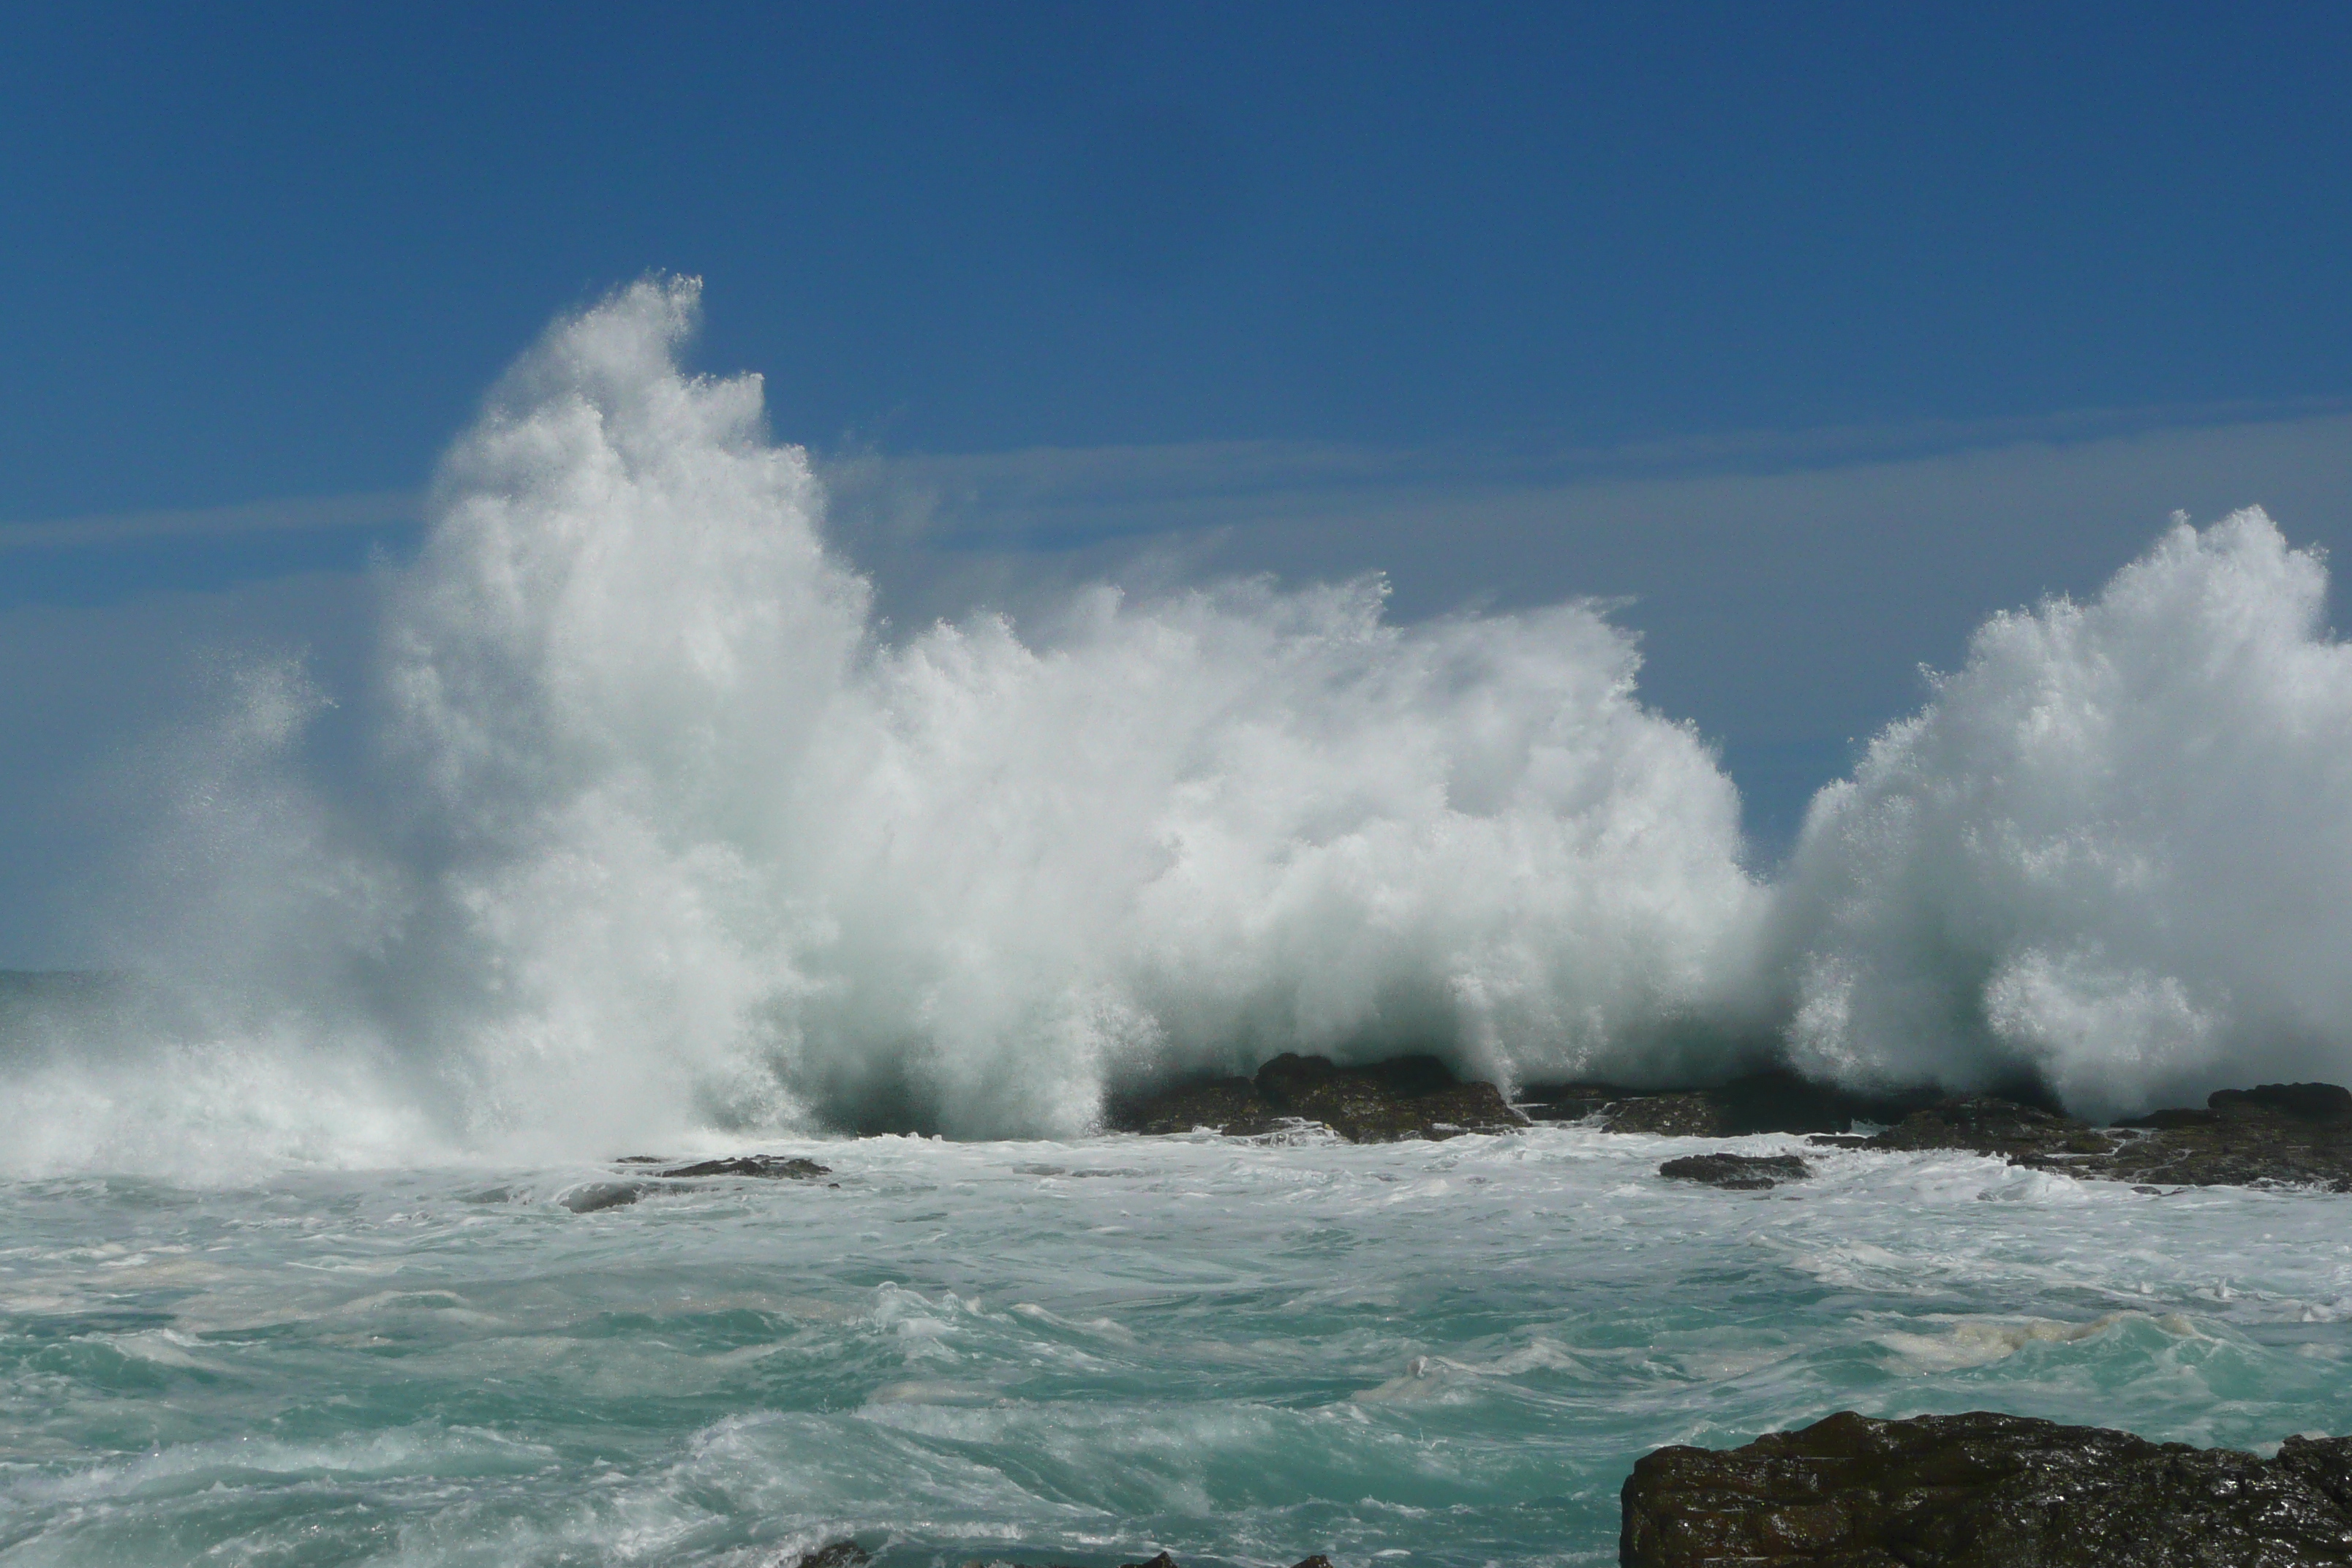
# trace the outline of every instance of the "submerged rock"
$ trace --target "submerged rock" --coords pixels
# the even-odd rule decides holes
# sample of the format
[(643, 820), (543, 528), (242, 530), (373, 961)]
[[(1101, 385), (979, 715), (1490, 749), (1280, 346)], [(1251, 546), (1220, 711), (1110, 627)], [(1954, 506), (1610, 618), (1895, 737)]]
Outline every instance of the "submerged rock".
[(635, 1204), (650, 1190), (645, 1183), (592, 1183), (564, 1193), (555, 1201), (575, 1215), (583, 1215)]
[(1620, 1563), (1630, 1568), (1683, 1568), (1737, 1563), (1745, 1568), (2280, 1568), (2352, 1563), (2352, 1438), (2288, 1439), (2273, 1460), (2231, 1450), (2156, 1443), (2122, 1432), (1983, 1412), (1890, 1422), (1846, 1413), (1725, 1452), (1672, 1446), (1643, 1457), (1623, 1487)]
[(863, 1568), (870, 1560), (870, 1554), (853, 1539), (843, 1539), (826, 1544), (804, 1554), (798, 1561), (794, 1568)]
[(1263, 1066), (1253, 1079), (1225, 1078), (1184, 1084), (1152, 1096), (1114, 1103), (1106, 1118), (1113, 1131), (1171, 1134), (1205, 1129), (1236, 1136), (1262, 1135), (1301, 1122), (1319, 1123), (1351, 1142), (1381, 1142), (1515, 1130), (1528, 1123), (1491, 1082), (1460, 1080), (1435, 1057), (1408, 1055), (1369, 1067), (1339, 1067), (1327, 1058), (1286, 1053)]
[(664, 1170), (659, 1173), (666, 1178), (687, 1178), (731, 1176), (767, 1179), (810, 1179), (832, 1173), (830, 1168), (808, 1158), (755, 1154), (709, 1160)]
[(1748, 1155), (1722, 1152), (1682, 1157), (1664, 1162), (1658, 1169), (1661, 1176), (1700, 1183), (1730, 1190), (1766, 1190), (1785, 1182), (1809, 1179), (1811, 1168), (1798, 1155)]

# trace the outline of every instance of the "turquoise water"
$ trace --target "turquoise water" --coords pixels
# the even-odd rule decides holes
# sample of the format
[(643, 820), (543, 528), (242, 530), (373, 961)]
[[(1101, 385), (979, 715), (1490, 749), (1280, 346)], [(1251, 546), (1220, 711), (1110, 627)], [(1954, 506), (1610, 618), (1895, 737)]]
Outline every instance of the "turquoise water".
[(2214, 1190), (2157, 1197), (1955, 1156), (1824, 1155), (1817, 1181), (1761, 1194), (1722, 1194), (1658, 1180), (1658, 1160), (1699, 1147), (1782, 1148), (1790, 1140), (1673, 1141), (1545, 1128), (1524, 1135), (1374, 1148), (1191, 1139), (962, 1144), (891, 1138), (773, 1146), (825, 1160), (836, 1184), (681, 1183), (632, 1205), (575, 1215), (560, 1200), (612, 1169), (276, 1173), (206, 1189), (93, 1177), (9, 1183), (0, 1229), (0, 1564), (788, 1564), (809, 1544), (852, 1533), (887, 1563), (1117, 1563), (1167, 1547), (1186, 1563), (1286, 1563), (1323, 1550), (1341, 1563), (1613, 1563), (1619, 1486), (1635, 1456), (1664, 1442), (1727, 1445), (1845, 1407), (1894, 1415), (1982, 1407), (2122, 1426), (2159, 1437), (2261, 1447), (2296, 1431), (2352, 1430), (2352, 1199)]

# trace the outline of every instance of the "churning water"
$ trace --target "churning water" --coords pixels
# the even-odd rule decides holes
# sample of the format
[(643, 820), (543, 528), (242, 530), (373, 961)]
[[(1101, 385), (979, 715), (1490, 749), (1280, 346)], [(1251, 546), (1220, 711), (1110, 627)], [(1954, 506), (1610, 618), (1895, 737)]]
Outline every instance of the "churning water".
[[(2219, 1191), (2156, 1197), (1956, 1158), (1826, 1154), (1821, 1180), (1759, 1197), (1674, 1189), (1654, 1176), (1662, 1143), (1569, 1130), (1374, 1149), (1096, 1136), (1106, 1092), (1302, 1048), (1357, 1060), (1430, 1049), (1487, 1079), (1685, 1079), (1778, 1058), (1853, 1084), (1976, 1087), (2032, 1074), (2085, 1112), (2124, 1112), (2263, 1079), (2352, 1079), (2352, 654), (2325, 628), (2326, 567), (2256, 510), (2168, 532), (2095, 598), (2006, 614), (1814, 809), (1784, 872), (1751, 868), (1733, 785), (1698, 734), (1638, 700), (1634, 643), (1591, 605), (1391, 625), (1380, 584), (1219, 584), (1144, 599), (1099, 586), (1027, 625), (987, 616), (895, 634), (823, 534), (823, 492), (803, 454), (768, 435), (758, 380), (683, 374), (695, 286), (648, 281), (550, 330), (445, 460), (421, 558), (382, 572), (376, 667), (365, 690), (321, 692), (298, 659), (249, 658), (141, 765), (156, 788), (96, 920), (136, 980), (0, 995), (0, 1563), (766, 1563), (845, 1531), (907, 1563), (1005, 1555), (1105, 1563), (1164, 1545), (1187, 1561), (1606, 1561), (1626, 1466), (1660, 1442), (1732, 1440), (1830, 1411), (2000, 1407), (2242, 1445), (2348, 1425), (2341, 1315), (2352, 1307), (2341, 1198)], [(801, 1141), (839, 1184), (705, 1184), (585, 1214), (559, 1201), (615, 1153)], [(369, 766), (339, 784), (305, 752), (328, 701), (360, 715)]]
[(0, 1564), (776, 1564), (849, 1533), (892, 1563), (1133, 1562), (1163, 1546), (1186, 1563), (1287, 1564), (1317, 1550), (1348, 1563), (1613, 1563), (1617, 1489), (1638, 1454), (1671, 1440), (1723, 1445), (1844, 1407), (1893, 1415), (1989, 1407), (2250, 1447), (2344, 1425), (2352, 1405), (2352, 1238), (2335, 1196), (2209, 1190), (2158, 1197), (1952, 1155), (1816, 1154), (1818, 1179), (1757, 1195), (1664, 1183), (1654, 1165), (1688, 1142), (1551, 1129), (1437, 1144), (1256, 1146), (1212, 1138), (956, 1143), (893, 1137), (792, 1146), (834, 1165), (833, 1184), (718, 1181), (583, 1215), (560, 1203), (610, 1168), (283, 1174), (199, 1189), (130, 1178), (60, 1178), (9, 1187), (0, 1247)]

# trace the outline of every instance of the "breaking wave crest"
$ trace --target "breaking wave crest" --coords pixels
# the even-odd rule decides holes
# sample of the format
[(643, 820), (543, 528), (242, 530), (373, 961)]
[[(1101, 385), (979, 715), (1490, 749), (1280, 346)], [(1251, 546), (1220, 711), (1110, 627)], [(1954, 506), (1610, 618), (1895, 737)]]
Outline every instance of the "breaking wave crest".
[(1634, 641), (1590, 604), (1393, 626), (1378, 579), (1293, 589), (1244, 580), (1140, 599), (1098, 585), (1030, 625), (982, 614), (891, 638), (863, 578), (824, 539), (822, 489), (803, 453), (767, 435), (760, 380), (682, 374), (697, 286), (646, 282), (549, 330), (444, 462), (422, 557), (384, 573), (377, 680), (359, 702), (374, 747), (366, 787), (331, 790), (302, 765), (303, 735), (325, 701), (298, 664), (255, 664), (223, 679), (219, 715), (161, 746), (173, 801), (115, 920), (126, 963), (159, 978), (169, 1005), (114, 1009), (116, 1043), (26, 1026), (9, 1044), (11, 1163), (180, 1168), (233, 1143), (241, 1156), (378, 1162), (467, 1152), (609, 1152), (637, 1142), (815, 1127), (920, 1128), (969, 1136), (1076, 1133), (1118, 1086), (1304, 1049), (1360, 1058), (1432, 1048), (1482, 1077), (1665, 1079), (1721, 1075), (1770, 1054), (1847, 1080), (1976, 1086), (2026, 1070), (2095, 1110), (2267, 1072), (2344, 1077), (2352, 1064), (2352, 658), (2322, 629), (2325, 569), (2255, 511), (2169, 535), (2094, 600), (1995, 617), (1923, 711), (1878, 738), (1853, 780), (1824, 791), (1779, 883), (1750, 875), (1734, 787), (1700, 736), (1636, 700)]
[(1938, 680), (1929, 705), (1877, 737), (1853, 776), (1816, 796), (1776, 911), (1794, 993), (1790, 1037), (1799, 1065), (1843, 1078), (1979, 1087), (2021, 1069), (2041, 1079), (2077, 1110), (2113, 1114), (2265, 1078), (2345, 1078), (2352, 1067), (2352, 651), (2325, 630), (2326, 570), (2316, 552), (2292, 550), (2261, 510), (2244, 510), (2201, 532), (2181, 521), (2086, 605), (2062, 601), (1994, 617), (1978, 631), (1963, 668)]

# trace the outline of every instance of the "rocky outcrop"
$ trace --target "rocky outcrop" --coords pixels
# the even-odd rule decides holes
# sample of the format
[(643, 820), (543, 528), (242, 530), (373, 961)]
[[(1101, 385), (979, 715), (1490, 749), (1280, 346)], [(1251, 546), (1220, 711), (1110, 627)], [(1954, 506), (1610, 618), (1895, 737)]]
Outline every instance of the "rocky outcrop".
[(1235, 1136), (1263, 1135), (1307, 1123), (1319, 1124), (1352, 1142), (1384, 1142), (1518, 1129), (1528, 1122), (1491, 1083), (1459, 1080), (1437, 1058), (1405, 1056), (1368, 1067), (1339, 1067), (1327, 1058), (1285, 1053), (1260, 1068), (1253, 1079), (1225, 1078), (1184, 1084), (1154, 1095), (1113, 1103), (1105, 1119), (1114, 1131), (1164, 1134), (1206, 1129)]
[(759, 1179), (784, 1179), (805, 1180), (830, 1174), (830, 1168), (808, 1158), (755, 1154), (710, 1160), (664, 1170), (659, 1173), (666, 1178), (750, 1177)]
[(2281, 1084), (2213, 1093), (2204, 1110), (2163, 1110), (2117, 1125), (2132, 1134), (2107, 1162), (2113, 1178), (2150, 1184), (2250, 1184), (2260, 1183), (2323, 1186), (2337, 1192), (2352, 1191), (2352, 1091), (2329, 1084)]
[[(667, 1180), (730, 1177), (779, 1180), (809, 1180), (831, 1174), (830, 1168), (808, 1158), (753, 1154), (673, 1165), (664, 1157), (641, 1155), (623, 1157), (614, 1163), (631, 1167), (667, 1166), (648, 1173)], [(555, 1201), (573, 1213), (584, 1215), (633, 1205), (662, 1188), (650, 1179), (588, 1183), (562, 1193)]]
[[(2352, 1192), (2352, 1091), (2328, 1084), (2277, 1084), (2216, 1092), (2203, 1109), (2168, 1109), (2101, 1128), (2029, 1098), (1994, 1096), (1863, 1095), (1775, 1069), (1710, 1088), (1639, 1091), (1593, 1082), (1528, 1086), (1518, 1107), (1536, 1121), (1575, 1121), (1612, 1131), (1693, 1137), (1732, 1137), (1768, 1132), (1805, 1133), (1819, 1146), (1893, 1151), (1963, 1150), (2074, 1175), (2147, 1185), (2284, 1184)], [(1866, 1134), (1847, 1131), (1858, 1122), (1881, 1128)]]
[(1916, 1113), (1870, 1137), (1814, 1138), (1816, 1143), (1892, 1150), (1962, 1149), (2079, 1176), (2152, 1185), (2283, 1184), (2352, 1192), (2352, 1093), (2332, 1084), (2281, 1084), (2215, 1092), (2202, 1110), (2169, 1109), (2100, 1129), (2065, 1115), (1988, 1097), (1948, 1100)]
[(1537, 1121), (1590, 1121), (1608, 1131), (1680, 1136), (1734, 1137), (1765, 1132), (1844, 1133), (1854, 1122), (1890, 1123), (1937, 1100), (1931, 1090), (1895, 1095), (1864, 1094), (1808, 1079), (1784, 1068), (1752, 1073), (1717, 1087), (1640, 1090), (1603, 1083), (1578, 1082), (1528, 1085), (1519, 1097), (1518, 1107)]
[(2289, 1438), (2273, 1460), (2238, 1451), (2154, 1443), (2126, 1433), (1988, 1413), (1880, 1421), (1844, 1412), (1796, 1432), (1770, 1435), (1727, 1452), (1674, 1446), (1641, 1458), (1623, 1488), (1621, 1563), (1630, 1568), (2282, 1568), (2352, 1563), (2352, 1438)]
[(802, 1555), (794, 1568), (863, 1568), (870, 1560), (870, 1554), (853, 1539), (843, 1539), (829, 1543)]
[(1671, 1159), (1659, 1165), (1660, 1176), (1698, 1183), (1729, 1190), (1764, 1190), (1787, 1182), (1807, 1179), (1812, 1173), (1807, 1163), (1798, 1155), (1750, 1155), (1719, 1152)]
[(557, 1203), (575, 1215), (584, 1215), (636, 1204), (651, 1190), (650, 1184), (638, 1182), (589, 1184), (571, 1189), (558, 1196)]

